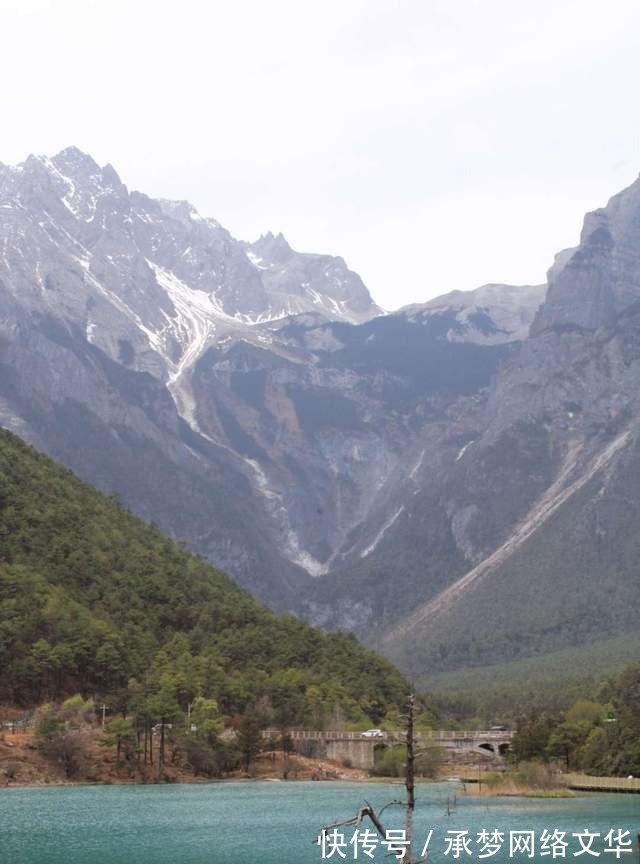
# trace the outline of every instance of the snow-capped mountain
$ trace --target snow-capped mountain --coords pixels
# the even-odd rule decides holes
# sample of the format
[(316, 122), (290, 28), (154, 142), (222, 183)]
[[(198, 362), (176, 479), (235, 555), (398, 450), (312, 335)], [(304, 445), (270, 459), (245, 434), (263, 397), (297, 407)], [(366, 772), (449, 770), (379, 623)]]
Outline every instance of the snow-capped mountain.
[(315, 312), (329, 319), (358, 322), (381, 314), (359, 277), (348, 269), (342, 258), (293, 252), (282, 236), (266, 235), (253, 244), (238, 242), (216, 220), (201, 216), (188, 202), (155, 200), (137, 192), (129, 192), (111, 166), (99, 167), (88, 155), (70, 147), (52, 158), (32, 156), (15, 168), (0, 166), (0, 221), (3, 249), (0, 273), (11, 291), (40, 310), (50, 306), (69, 320), (83, 325), (89, 339), (116, 359), (128, 358), (128, 367), (146, 369), (175, 382), (188, 370), (207, 347), (230, 335), (248, 338), (252, 326), (304, 312)]
[[(442, 338), (441, 327), (407, 315), (381, 316), (360, 278), (340, 258), (294, 252), (281, 235), (266, 234), (254, 243), (236, 241), (217, 221), (201, 217), (189, 203), (153, 199), (127, 189), (111, 166), (99, 167), (91, 157), (72, 147), (51, 158), (31, 156), (18, 167), (0, 166), (0, 292), (7, 359), (16, 377), (0, 405), (3, 421), (103, 487), (118, 492), (136, 510), (178, 534), (268, 598), (279, 596), (270, 577), (253, 572), (271, 556), (273, 580), (301, 579), (324, 572), (347, 553), (351, 532), (366, 518), (379, 490), (398, 467), (425, 417), (440, 412), (454, 395), (486, 384), (503, 354), (502, 346), (457, 345)], [(152, 478), (161, 485), (171, 475), (176, 509), (148, 492)], [(220, 495), (243, 515), (230, 528), (220, 525)], [(184, 502), (194, 469), (200, 483), (211, 483), (186, 507)], [(149, 454), (157, 447), (152, 475), (139, 453)], [(467, 376), (464, 366), (472, 356), (475, 369)]]
[(328, 319), (359, 323), (382, 313), (381, 309), (373, 304), (369, 293), (359, 276), (348, 269), (341, 257), (294, 252), (281, 234), (266, 233), (254, 243), (244, 246), (248, 258), (261, 272), (262, 280), (269, 297), (272, 309), (277, 311), (271, 318), (310, 313), (320, 314)]
[[(114, 170), (71, 148), (51, 158), (31, 156), (17, 168), (0, 165), (0, 422), (206, 556), (270, 603), (303, 613), (320, 624), (353, 628), (405, 664), (409, 645), (415, 662), (433, 669), (545, 650), (552, 598), (563, 596), (554, 638), (558, 646), (585, 639), (584, 604), (612, 601), (596, 635), (627, 628), (639, 611), (633, 601), (634, 537), (640, 534), (632, 484), (637, 475), (640, 266), (640, 185), (636, 183), (586, 220), (580, 246), (559, 255), (544, 286), (486, 285), (384, 315), (341, 258), (294, 252), (281, 235), (266, 234), (253, 244), (235, 240), (217, 221), (200, 216), (189, 203), (158, 200), (127, 189)], [(573, 560), (571, 574), (554, 579), (559, 560)], [(518, 594), (528, 597), (526, 622), (519, 613)], [(628, 527), (620, 537), (612, 513)], [(597, 581), (604, 567), (613, 574), (608, 582)]]

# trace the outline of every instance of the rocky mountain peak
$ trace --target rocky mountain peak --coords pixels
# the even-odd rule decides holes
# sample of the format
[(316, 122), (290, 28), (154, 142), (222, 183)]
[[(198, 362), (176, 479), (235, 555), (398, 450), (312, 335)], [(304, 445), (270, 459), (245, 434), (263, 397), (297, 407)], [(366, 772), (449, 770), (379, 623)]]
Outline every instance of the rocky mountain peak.
[[(173, 200), (160, 198), (155, 200), (155, 203), (159, 205), (161, 211), (165, 214), (181, 222), (186, 226), (190, 228), (199, 223), (206, 223), (215, 228), (222, 227), (213, 219), (203, 217), (191, 203), (185, 200)], [(147, 199), (150, 201), (154, 201), (154, 199)]]
[(90, 155), (85, 153), (75, 146), (69, 146), (51, 158), (51, 162), (63, 173), (73, 176), (86, 176), (89, 174), (99, 174), (102, 170), (96, 161)]
[(440, 332), (440, 338), (453, 342), (467, 342), (485, 345), (497, 345), (526, 339), (538, 308), (543, 301), (546, 289), (545, 285), (519, 286), (491, 283), (469, 291), (455, 290), (422, 304), (414, 304), (404, 308), (397, 313)]
[(282, 233), (275, 235), (270, 231), (265, 234), (261, 235), (259, 239), (251, 244), (247, 244), (251, 255), (257, 259), (269, 261), (273, 264), (283, 264), (291, 258), (294, 253), (292, 249)]
[(532, 333), (536, 334), (550, 328), (576, 328), (594, 330), (613, 322), (622, 311), (640, 299), (640, 177), (633, 184), (610, 199), (607, 206), (586, 214), (578, 247), (560, 252), (548, 274), (549, 290), (532, 328)]
[(128, 365), (171, 382), (183, 378), (207, 347), (230, 338), (252, 338), (256, 326), (293, 315), (316, 312), (328, 320), (361, 321), (380, 313), (359, 276), (348, 269), (341, 258), (295, 252), (281, 234), (266, 233), (255, 245), (238, 241), (214, 219), (203, 218), (189, 201), (155, 200), (139, 192), (130, 192), (110, 165), (101, 168), (90, 155), (70, 146), (54, 156), (30, 156), (22, 165), (0, 171), (0, 239), (6, 251), (0, 273), (14, 296), (32, 304), (34, 310), (54, 310), (115, 360), (126, 357)]

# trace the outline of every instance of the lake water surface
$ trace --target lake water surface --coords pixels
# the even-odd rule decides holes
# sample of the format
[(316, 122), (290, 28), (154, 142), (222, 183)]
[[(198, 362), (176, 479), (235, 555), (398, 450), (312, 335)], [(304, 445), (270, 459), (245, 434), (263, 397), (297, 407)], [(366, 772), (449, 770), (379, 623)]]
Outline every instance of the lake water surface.
[[(311, 842), (324, 824), (353, 815), (365, 798), (377, 807), (394, 798), (401, 798), (404, 791), (400, 785), (316, 782), (241, 782), (200, 785), (124, 786), (9, 789), (0, 791), (0, 864), (254, 864), (311, 864), (322, 861), (321, 849)], [(456, 792), (453, 784), (420, 784), (416, 816), (416, 837), (421, 847), (430, 829), (434, 831), (430, 847), (430, 861), (436, 864), (454, 861), (479, 862), (509, 861), (509, 831), (532, 830), (539, 836), (544, 829), (567, 831), (566, 861), (638, 864), (636, 839), (640, 826), (640, 795), (595, 795), (571, 799), (542, 799), (458, 797), (455, 810), (447, 816), (447, 798)], [(593, 849), (601, 852), (599, 858), (585, 854), (575, 857), (581, 846), (570, 834), (588, 829), (605, 835), (612, 827), (631, 831), (635, 850), (617, 859), (615, 853), (605, 854), (601, 840), (594, 842)], [(476, 836), (482, 829), (504, 831), (506, 839), (503, 849), (492, 857), (479, 858)], [(472, 857), (445, 855), (447, 832), (466, 830), (472, 835)], [(402, 811), (398, 808), (385, 811), (386, 828), (402, 827)], [(347, 848), (343, 859), (336, 851), (328, 861), (371, 861), (361, 850), (355, 860), (352, 846)], [(511, 860), (551, 862), (553, 855), (541, 856), (537, 848), (533, 858), (521, 854)], [(394, 862), (384, 847), (377, 848), (374, 861)], [(346, 840), (352, 838), (353, 828), (344, 829)]]

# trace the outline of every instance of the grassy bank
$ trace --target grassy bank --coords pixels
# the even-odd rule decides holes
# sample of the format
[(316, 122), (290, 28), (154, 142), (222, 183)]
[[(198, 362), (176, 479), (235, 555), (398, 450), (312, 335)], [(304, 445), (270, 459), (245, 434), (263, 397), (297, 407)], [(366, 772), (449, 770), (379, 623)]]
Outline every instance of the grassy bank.
[(562, 798), (575, 797), (575, 792), (568, 788), (567, 777), (549, 765), (533, 762), (521, 764), (509, 770), (502, 772), (489, 772), (471, 777), (461, 778), (463, 785), (463, 793), (468, 795), (529, 797), (544, 798)]

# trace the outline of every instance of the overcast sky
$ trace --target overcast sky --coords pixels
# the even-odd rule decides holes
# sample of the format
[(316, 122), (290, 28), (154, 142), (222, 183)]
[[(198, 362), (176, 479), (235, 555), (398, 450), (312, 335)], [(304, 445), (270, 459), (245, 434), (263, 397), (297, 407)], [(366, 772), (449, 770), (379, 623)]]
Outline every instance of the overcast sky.
[(31, 152), (52, 154), (73, 143), (102, 163), (111, 162), (128, 186), (157, 196), (187, 198), (205, 215), (214, 216), (238, 238), (253, 239), (266, 230), (282, 231), (296, 249), (342, 255), (386, 309), (421, 300), (456, 288), (469, 289), (488, 281), (541, 282), (555, 252), (577, 241), (583, 214), (635, 179), (640, 171), (640, 0), (361, 0), (179, 0), (107, 0), (0, 0), (0, 162), (17, 163)]

